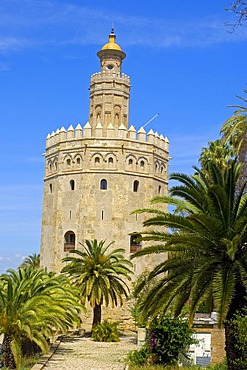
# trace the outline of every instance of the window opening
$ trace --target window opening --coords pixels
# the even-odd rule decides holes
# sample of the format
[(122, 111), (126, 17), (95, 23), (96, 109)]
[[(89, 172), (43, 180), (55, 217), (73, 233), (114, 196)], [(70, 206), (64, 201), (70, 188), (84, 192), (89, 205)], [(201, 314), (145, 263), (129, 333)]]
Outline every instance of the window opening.
[(158, 194), (162, 193), (161, 192), (161, 185), (159, 185), (158, 188)]
[(142, 244), (141, 240), (140, 242), (141, 234), (135, 233), (130, 236), (130, 253), (133, 253), (137, 251), (141, 250)]
[(71, 164), (71, 160), (69, 159), (67, 159), (67, 165), (70, 166)]
[(102, 179), (100, 183), (100, 189), (103, 190), (107, 190), (107, 180), (106, 179)]
[(53, 187), (52, 184), (49, 185), (50, 193), (54, 192), (53, 191)]
[(110, 164), (113, 164), (113, 158), (111, 156), (108, 160), (109, 165)]
[(142, 160), (140, 163), (140, 165), (143, 169), (145, 165), (145, 164), (146, 163)]
[(77, 161), (77, 165), (80, 165), (81, 161), (80, 158), (76, 158), (78, 159), (75, 161)]
[(137, 180), (135, 180), (133, 184), (133, 191), (136, 192), (138, 191), (139, 185), (139, 181)]
[(64, 238), (64, 252), (67, 252), (71, 250), (75, 249), (75, 233), (71, 231), (69, 231), (65, 233)]
[(72, 212), (70, 210), (70, 217), (69, 217), (71, 221), (72, 217)]
[(102, 209), (101, 214), (101, 220), (105, 219), (104, 218), (104, 211)]
[(75, 181), (74, 180), (70, 180), (70, 187), (72, 191), (75, 190)]
[(129, 165), (133, 165), (133, 159), (129, 159), (128, 163)]

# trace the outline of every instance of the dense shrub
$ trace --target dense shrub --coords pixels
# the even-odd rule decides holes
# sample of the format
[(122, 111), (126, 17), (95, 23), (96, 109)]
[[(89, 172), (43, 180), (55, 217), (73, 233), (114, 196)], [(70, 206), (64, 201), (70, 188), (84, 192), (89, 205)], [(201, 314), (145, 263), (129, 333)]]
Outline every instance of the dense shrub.
[(103, 321), (103, 322), (94, 326), (92, 333), (92, 338), (94, 341), (105, 342), (115, 342), (119, 341), (119, 334), (117, 324), (117, 322), (110, 322), (106, 320)]
[(140, 365), (156, 363), (164, 366), (177, 363), (180, 354), (183, 353), (186, 357), (186, 351), (190, 344), (197, 342), (192, 336), (193, 332), (189, 327), (187, 321), (178, 318), (164, 317), (160, 317), (152, 321), (149, 327), (146, 341), (143, 347), (138, 351), (132, 351), (129, 355), (128, 359), (131, 364)]
[(177, 318), (165, 317), (161, 317), (154, 320), (150, 325), (148, 333), (147, 344), (148, 348), (156, 360), (158, 364), (166, 365), (178, 362), (179, 353), (183, 353), (185, 355), (189, 345), (195, 343), (195, 339), (192, 338), (193, 332), (189, 327), (187, 321)]

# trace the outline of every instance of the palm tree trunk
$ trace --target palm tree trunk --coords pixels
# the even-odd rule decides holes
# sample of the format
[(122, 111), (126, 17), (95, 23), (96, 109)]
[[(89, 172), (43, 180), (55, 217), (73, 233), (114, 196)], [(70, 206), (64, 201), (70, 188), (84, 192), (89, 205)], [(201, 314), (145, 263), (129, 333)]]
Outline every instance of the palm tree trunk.
[(247, 362), (247, 355), (246, 350), (241, 343), (239, 336), (238, 329), (236, 322), (236, 315), (240, 315), (245, 313), (243, 311), (246, 305), (246, 292), (242, 285), (238, 284), (236, 289), (237, 295), (237, 299), (235, 298), (232, 303), (230, 307), (225, 325), (225, 329), (226, 347), (225, 345), (228, 368), (228, 370), (246, 370)]
[(100, 323), (101, 323), (101, 304), (98, 305), (96, 304), (93, 310), (93, 321), (92, 328), (96, 325)]
[(11, 337), (5, 333), (2, 346), (2, 361), (5, 367), (9, 368), (10, 369), (16, 369), (16, 367), (14, 357), (11, 348)]

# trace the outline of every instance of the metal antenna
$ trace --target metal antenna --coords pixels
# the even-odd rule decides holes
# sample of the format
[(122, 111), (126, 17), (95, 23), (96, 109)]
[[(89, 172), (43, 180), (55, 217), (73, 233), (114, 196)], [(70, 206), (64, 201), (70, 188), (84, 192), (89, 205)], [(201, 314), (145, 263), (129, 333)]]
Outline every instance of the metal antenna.
[(158, 113), (155, 115), (148, 121), (142, 126), (143, 128), (156, 118), (158, 115), (159, 117), (159, 113)]

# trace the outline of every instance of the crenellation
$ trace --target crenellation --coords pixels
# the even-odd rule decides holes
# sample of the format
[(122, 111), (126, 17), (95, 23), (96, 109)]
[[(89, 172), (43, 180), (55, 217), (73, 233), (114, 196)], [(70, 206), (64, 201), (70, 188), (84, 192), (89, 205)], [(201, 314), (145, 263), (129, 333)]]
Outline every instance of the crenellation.
[(67, 138), (67, 133), (66, 129), (62, 126), (60, 130), (59, 131), (59, 142), (65, 141)]
[(138, 132), (138, 140), (141, 141), (146, 141), (146, 132), (144, 128), (142, 127), (141, 127)]
[(70, 125), (67, 131), (67, 140), (71, 140), (74, 139), (75, 132), (73, 127), (74, 126)]
[(91, 136), (91, 126), (89, 122), (87, 122), (84, 127), (83, 130), (84, 138), (90, 138)]
[(101, 122), (98, 122), (95, 129), (95, 137), (101, 138), (102, 136), (103, 138), (103, 128)]
[(153, 130), (151, 128), (147, 135), (148, 139), (148, 142), (154, 144), (154, 137), (155, 135)]
[(131, 125), (128, 131), (128, 136), (127, 134), (128, 138), (129, 138), (133, 140), (136, 140), (136, 133), (137, 135), (135, 127), (132, 125)]
[(76, 127), (75, 132), (75, 138), (78, 139), (82, 138), (83, 136), (83, 130), (80, 124), (79, 123)]
[(125, 138), (127, 137), (127, 133), (128, 131), (126, 127), (125, 127), (122, 123), (118, 129), (118, 137), (121, 138)]

